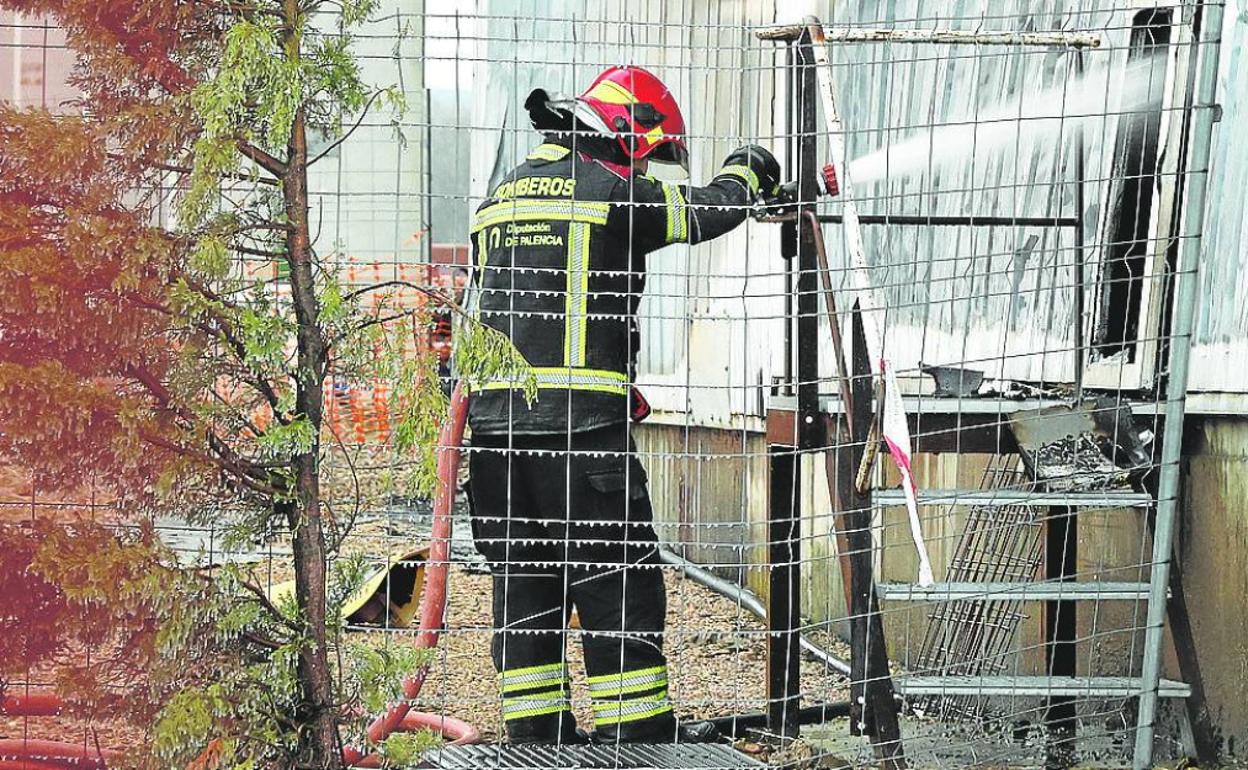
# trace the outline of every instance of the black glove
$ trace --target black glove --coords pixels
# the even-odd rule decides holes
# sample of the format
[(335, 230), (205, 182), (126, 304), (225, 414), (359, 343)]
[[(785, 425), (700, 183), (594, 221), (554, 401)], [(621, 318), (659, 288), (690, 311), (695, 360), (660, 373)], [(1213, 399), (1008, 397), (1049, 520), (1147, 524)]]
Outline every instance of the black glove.
[(745, 145), (729, 155), (724, 162), (724, 167), (735, 166), (746, 166), (753, 172), (759, 183), (758, 194), (765, 198), (771, 198), (777, 194), (780, 183), (781, 170), (778, 161), (767, 149), (758, 145)]

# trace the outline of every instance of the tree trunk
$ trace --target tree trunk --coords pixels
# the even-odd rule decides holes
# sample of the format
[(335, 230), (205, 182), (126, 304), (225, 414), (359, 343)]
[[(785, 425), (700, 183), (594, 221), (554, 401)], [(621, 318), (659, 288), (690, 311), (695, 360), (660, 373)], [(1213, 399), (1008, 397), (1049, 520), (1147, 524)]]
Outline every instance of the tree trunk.
[[(306, 116), (301, 108), (294, 119), (288, 147), (287, 167), (283, 187), (285, 211), (289, 228), (286, 241), (292, 299), (297, 326), (296, 410), (310, 422), (313, 439), (310, 450), (292, 459), (296, 500), (290, 514), (297, 600), (309, 644), (300, 652), (297, 672), (301, 697), (299, 717), (304, 727), (300, 737), (297, 767), (321, 770), (342, 768), (342, 749), (338, 728), (339, 711), (327, 650), (326, 596), (328, 559), (319, 488), (319, 435), (322, 422), (325, 342), (319, 323), (319, 308), (315, 288), (308, 216)], [(298, 9), (295, 0), (287, 0), (287, 57), (298, 60)]]

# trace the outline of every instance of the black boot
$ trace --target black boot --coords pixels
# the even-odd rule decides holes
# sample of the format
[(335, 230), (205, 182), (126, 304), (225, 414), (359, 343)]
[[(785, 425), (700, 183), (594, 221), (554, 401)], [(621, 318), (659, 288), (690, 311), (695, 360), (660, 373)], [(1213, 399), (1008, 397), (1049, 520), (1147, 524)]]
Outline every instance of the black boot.
[(605, 745), (621, 743), (645, 743), (660, 744), (683, 743), (712, 743), (721, 742), (725, 739), (712, 722), (700, 721), (677, 723), (675, 719), (668, 720), (646, 720), (635, 723), (597, 727), (590, 737), (593, 743)]
[(713, 722), (709, 721), (682, 722), (678, 727), (677, 742), (682, 743), (718, 743), (726, 741), (723, 736)]
[(570, 712), (563, 712), (543, 719), (533, 720), (519, 720), (507, 723), (508, 743), (515, 745), (583, 745), (590, 742), (590, 737), (582, 730), (577, 727), (575, 720)]

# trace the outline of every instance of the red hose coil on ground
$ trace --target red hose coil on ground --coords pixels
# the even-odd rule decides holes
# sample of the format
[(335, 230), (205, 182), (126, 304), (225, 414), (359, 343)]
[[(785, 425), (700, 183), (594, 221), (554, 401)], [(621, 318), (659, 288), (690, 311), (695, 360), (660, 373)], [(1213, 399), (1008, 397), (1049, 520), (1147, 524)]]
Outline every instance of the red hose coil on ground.
[[(420, 608), (420, 630), (415, 643), (417, 648), (433, 649), (443, 628), (449, 567), (452, 508), (455, 498), (461, 450), (467, 415), (467, 396), (457, 384), (451, 396), (449, 414), (439, 437), (437, 453), (438, 489), (434, 500), (431, 544)], [(30, 739), (0, 739), (0, 770), (105, 770), (108, 761), (120, 758), (119, 752), (99, 749), (75, 743)], [(411, 701), (418, 697), (428, 671), (427, 665), (407, 675), (402, 684), (404, 699), (370, 724), (367, 734), (370, 743), (379, 743), (394, 733), (429, 729), (438, 733), (455, 745), (474, 743), (480, 740), (479, 730), (454, 717), (411, 711)], [(35, 692), (0, 699), (0, 714), (15, 716), (54, 716), (60, 713), (63, 702), (53, 693)], [(355, 747), (346, 747), (343, 758), (346, 764), (364, 768), (381, 767), (380, 759)]]
[(34, 739), (0, 739), (0, 770), (7, 770), (19, 768), (23, 770), (43, 770), (47, 768), (76, 768), (90, 770), (104, 770), (107, 760), (117, 758), (117, 752), (99, 751), (94, 747), (89, 747), (83, 744)]

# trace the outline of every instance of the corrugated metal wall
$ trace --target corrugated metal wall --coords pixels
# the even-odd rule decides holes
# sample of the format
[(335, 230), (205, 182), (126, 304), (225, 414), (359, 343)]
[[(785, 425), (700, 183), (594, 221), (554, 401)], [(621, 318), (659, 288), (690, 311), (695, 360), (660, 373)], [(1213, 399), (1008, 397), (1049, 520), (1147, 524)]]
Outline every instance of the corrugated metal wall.
[[(855, 191), (867, 213), (1057, 217), (1075, 215), (1075, 127), (1081, 125), (1086, 142), (1086, 275), (1096, 276), (1102, 226), (1132, 14), (1151, 4), (1109, 0), (893, 0), (881, 3), (665, 2), (614, 3), (597, 0), (489, 0), (475, 94), (472, 191), (480, 196), (537, 141), (521, 106), (532, 87), (575, 93), (604, 65), (635, 62), (662, 72), (683, 104), (692, 133), (693, 182), (705, 181), (722, 155), (744, 140), (784, 149), (783, 85), (776, 75), (782, 55), (774, 44), (755, 40), (748, 27), (816, 12), (832, 23), (920, 28), (949, 27), (1017, 30), (1100, 30), (1105, 45), (1085, 56), (1091, 86), (1075, 88), (1075, 54), (1061, 49), (880, 44), (834, 45), (835, 76), (852, 158), (916, 137), (933, 137), (921, 174), (892, 173)], [(889, 354), (902, 373), (916, 376), (919, 363), (964, 365), (1014, 379), (1070, 381), (1074, 374), (1073, 229), (876, 226), (864, 232), (877, 283), (888, 301)], [(783, 371), (783, 264), (778, 255), (777, 227), (752, 223), (714, 244), (661, 251), (652, 262), (648, 295), (642, 307), (642, 369), (655, 407), (682, 413), (695, 425), (741, 425), (735, 415), (759, 413), (762, 388)], [(1211, 199), (1220, 207), (1206, 254), (1207, 313), (1201, 325), (1201, 355), (1224, 358), (1248, 343), (1248, 306), (1238, 274), (1245, 220), (1239, 202), (1248, 160), (1232, 150), (1230, 126), (1248, 119), (1242, 107), (1229, 106), (1215, 163), (1224, 168)], [(1234, 43), (1244, 41), (1244, 21), (1230, 25), (1223, 89), (1229, 96), (1247, 89)], [(1248, 389), (1225, 364), (1194, 369), (1193, 388)], [(944, 140), (931, 126), (977, 123), (971, 134)], [(845, 266), (838, 228), (828, 227), (835, 268)], [(832, 374), (830, 348), (822, 358)]]
[(1222, 121), (1215, 125), (1213, 154), (1202, 265), (1199, 313), (1195, 330), (1190, 390), (1248, 392), (1248, 379), (1243, 372), (1243, 362), (1248, 359), (1248, 282), (1244, 277), (1248, 262), (1248, 217), (1245, 213), (1248, 190), (1248, 154), (1243, 141), (1248, 132), (1248, 15), (1248, 1), (1230, 0), (1226, 3), (1217, 100), (1223, 107)]
[[(916, 0), (838, 3), (835, 17), (826, 3), (642, 2), (627, 5), (585, 0), (489, 0), (490, 38), (478, 61), (472, 191), (481, 196), (495, 172), (509, 167), (536, 141), (519, 106), (534, 85), (574, 92), (601, 65), (631, 61), (661, 69), (683, 102), (694, 133), (694, 181), (705, 181), (719, 155), (738, 141), (756, 139), (780, 150), (785, 119), (775, 111), (777, 82), (756, 69), (741, 74), (714, 69), (740, 60), (760, 68), (772, 50), (745, 35), (745, 25), (818, 13), (835, 22), (886, 25), (897, 19), (919, 19), (908, 26), (953, 27), (950, 17), (984, 15), (984, 29), (1103, 29), (1107, 43), (1099, 61), (1117, 69), (1126, 53), (1127, 2)], [(783, 371), (781, 272), (774, 227), (751, 224), (719, 242), (688, 250), (672, 249), (655, 260), (645, 312), (647, 381), (737, 387), (651, 390), (657, 405), (681, 413), (648, 423), (637, 431), (664, 539), (707, 563), (743, 562), (735, 576), (761, 592), (765, 586), (758, 543), (767, 500), (758, 422), (739, 417), (759, 411), (755, 384)], [(1049, 352), (1071, 346), (1070, 235), (1039, 229), (893, 228), (868, 231), (868, 244), (890, 303), (890, 352), (900, 365), (973, 361), (1011, 376), (1056, 379), (1071, 377), (1071, 356)], [(985, 115), (1014, 96), (1066, 82), (1072, 64), (1068, 54), (1008, 49), (883, 45), (837, 47), (837, 80), (854, 156), (932, 124)], [(1228, 0), (1219, 95), (1225, 113), (1216, 130), (1208, 229), (1201, 268), (1203, 301), (1197, 330), (1192, 389), (1248, 392), (1240, 363), (1248, 357), (1248, 284), (1241, 279), (1248, 226), (1243, 200), (1248, 184), (1248, 100), (1244, 48), (1248, 41), (1248, 4)], [(1215, 560), (1209, 548), (1243, 539), (1243, 515), (1232, 482), (1244, 465), (1237, 425), (1226, 424), (1223, 448), (1196, 447), (1189, 486), (1192, 537), (1183, 536), (1184, 571), (1214, 717), (1227, 736), (1243, 740), (1243, 656), (1227, 652), (1229, 641), (1242, 638), (1242, 613), (1226, 613), (1223, 598), (1236, 595), (1245, 575), (1232, 547)], [(902, 177), (859, 192), (865, 211), (877, 213), (1072, 215), (1073, 188), (1055, 183), (1073, 177), (1069, 120), (1053, 142), (1024, 136), (1005, 152), (977, 155), (921, 181)], [(1137, 562), (1144, 523), (1131, 511), (1106, 511), (1088, 517), (1080, 532), (1080, 574), (1115, 574)], [(840, 576), (824, 516), (802, 521), (811, 565), (804, 572), (804, 612), (814, 620), (842, 616)], [(1079, 661), (1092, 661), (1102, 672), (1123, 670), (1140, 648), (1130, 634), (1106, 635), (1104, 629), (1137, 626), (1134, 604), (1081, 620)], [(1085, 121), (1089, 180), (1085, 237), (1097, 241), (1116, 122), (1110, 118)], [(916, 474), (922, 487), (973, 487), (983, 459), (949, 454), (916, 457)], [(891, 510), (879, 522), (890, 556), (882, 567), (885, 579), (910, 580), (914, 574), (904, 522)], [(802, 488), (807, 510), (831, 510), (818, 456), (803, 462)], [(932, 520), (929, 509), (924, 519), (939, 571), (960, 519)], [(891, 614), (888, 635), (896, 653), (912, 644), (922, 617)], [(1038, 620), (1032, 618), (1020, 632), (1023, 645), (1039, 650)], [(1106, 85), (1106, 112), (1113, 112), (1117, 83)], [(736, 431), (690, 429), (697, 424), (732, 426)], [(1026, 664), (1026, 671), (1040, 671), (1038, 652)], [(695, 20), (707, 25), (696, 31), (680, 26)], [(559, 22), (532, 22), (533, 15), (563, 19)], [(960, 148), (932, 147), (938, 155)]]
[[(927, 166), (918, 175), (892, 171), (879, 183), (859, 186), (855, 192), (865, 213), (922, 215), (1075, 216), (1074, 122), (1068, 118), (1076, 55), (1063, 49), (877, 44), (833, 46), (841, 110), (847, 127), (849, 157), (861, 157), (885, 145), (923, 136), (931, 139)], [(877, 269), (873, 277), (888, 303), (888, 347), (896, 367), (913, 370), (920, 362), (968, 366), (1019, 379), (1070, 380), (1073, 376), (1073, 345), (1073, 233), (1052, 228), (874, 227), (864, 232), (868, 254)], [(1019, 30), (1105, 29), (1105, 50), (1087, 55), (1088, 70), (1101, 74), (1121, 66), (1127, 33), (1121, 29), (1127, 14), (1099, 11), (1122, 3), (1013, 0), (998, 2), (896, 0), (881, 4), (849, 3), (836, 21), (845, 23), (943, 27)], [(1081, 121), (1087, 139), (1088, 179), (1104, 179), (1116, 122), (1111, 116)], [(1096, 220), (1104, 184), (1088, 185), (1087, 243), (1096, 241)], [(943, 142), (938, 127), (968, 122), (976, 123), (974, 130)], [(1109, 87), (1087, 113), (1113, 113), (1115, 88)]]

